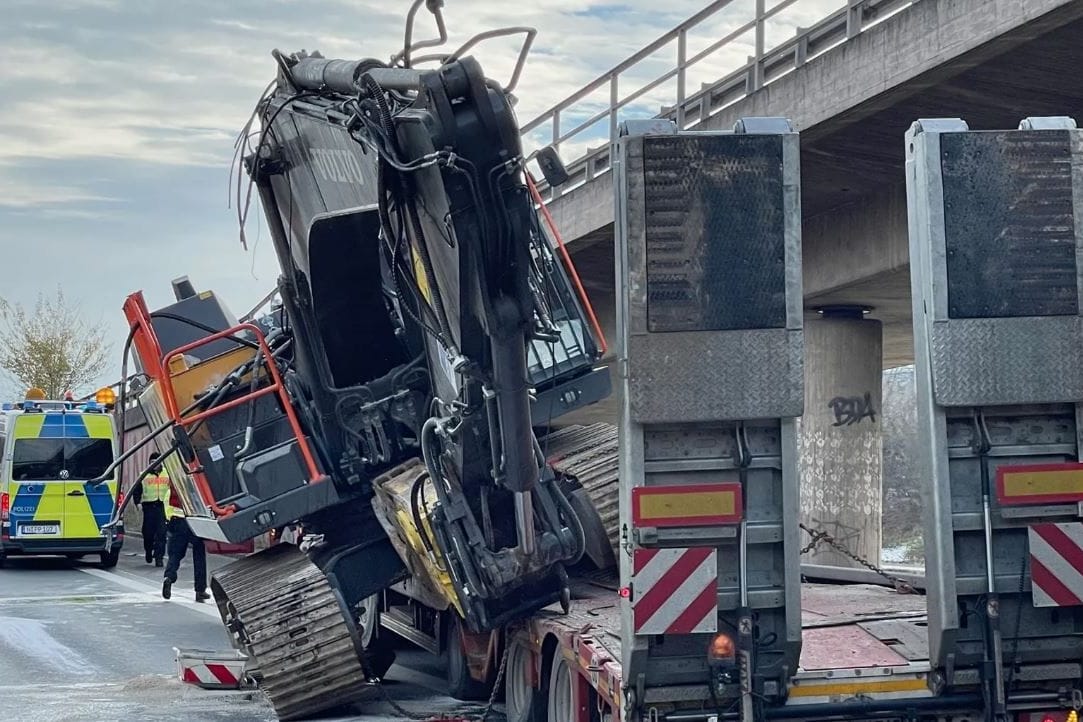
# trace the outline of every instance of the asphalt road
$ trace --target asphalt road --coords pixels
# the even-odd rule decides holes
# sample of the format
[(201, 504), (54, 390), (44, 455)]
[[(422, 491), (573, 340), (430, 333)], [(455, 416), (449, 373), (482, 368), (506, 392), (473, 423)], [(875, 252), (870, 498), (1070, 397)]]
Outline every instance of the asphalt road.
[[(231, 648), (213, 603), (195, 604), (189, 558), (185, 561), (169, 602), (160, 597), (161, 571), (143, 562), (140, 539), (129, 539), (117, 569), (106, 571), (92, 563), (52, 558), (13, 558), (0, 571), (0, 698), (10, 718), (36, 722), (76, 722), (104, 720), (226, 720), (272, 722), (276, 718), (268, 701), (260, 691), (208, 691), (178, 681), (173, 647), (226, 651)], [(441, 663), (426, 652), (401, 648), (385, 683), (388, 695), (408, 711), (426, 715), (468, 713), (468, 709), (439, 691), (447, 688)], [(385, 722), (404, 719), (384, 701), (374, 700), (317, 719), (341, 721)], [(230, 559), (208, 555), (212, 570)], [(502, 715), (494, 714), (489, 722), (503, 722)]]

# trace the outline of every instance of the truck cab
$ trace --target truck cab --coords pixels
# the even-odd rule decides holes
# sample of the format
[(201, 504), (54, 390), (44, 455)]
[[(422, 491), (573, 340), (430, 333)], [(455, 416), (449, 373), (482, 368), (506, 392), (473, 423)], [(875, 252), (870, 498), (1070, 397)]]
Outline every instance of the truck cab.
[[(113, 476), (99, 483), (89, 482), (104, 472), (114, 460), (117, 447), (117, 436), (113, 418), (106, 403), (44, 400), (44, 394), (30, 392), (24, 401), (0, 406), (0, 564), (11, 556), (40, 555), (60, 555), (75, 558), (97, 553), (104, 568), (116, 566), (123, 542), (123, 529), (110, 536), (103, 535), (102, 527), (109, 522), (118, 495), (117, 478)], [(99, 393), (97, 398), (107, 402), (109, 394)]]

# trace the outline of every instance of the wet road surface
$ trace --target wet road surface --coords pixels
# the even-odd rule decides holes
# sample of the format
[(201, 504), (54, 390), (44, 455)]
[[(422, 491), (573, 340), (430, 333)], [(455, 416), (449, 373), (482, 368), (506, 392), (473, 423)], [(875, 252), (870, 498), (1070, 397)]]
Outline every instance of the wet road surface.
[[(11, 558), (0, 572), (0, 697), (10, 718), (40, 722), (75, 722), (103, 720), (228, 720), (270, 722), (276, 718), (270, 705), (260, 691), (208, 691), (178, 681), (173, 647), (226, 651), (231, 648), (213, 603), (195, 603), (190, 561), (186, 558), (169, 602), (160, 598), (161, 570), (143, 563), (140, 540), (129, 539), (116, 569), (102, 571), (89, 556), (85, 562), (54, 558)], [(402, 648), (386, 682), (388, 694), (409, 711), (424, 714), (465, 712), (469, 710), (439, 691), (447, 688), (441, 663), (426, 652)], [(380, 722), (404, 719), (384, 701), (375, 699), (321, 718), (325, 720)], [(208, 554), (211, 570), (231, 560)], [(503, 722), (503, 715), (494, 714), (489, 722)]]

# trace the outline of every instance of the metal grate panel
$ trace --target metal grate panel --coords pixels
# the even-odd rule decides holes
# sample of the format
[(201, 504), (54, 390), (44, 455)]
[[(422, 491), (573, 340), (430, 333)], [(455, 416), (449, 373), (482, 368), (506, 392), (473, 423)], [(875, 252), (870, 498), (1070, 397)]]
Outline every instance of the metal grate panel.
[(940, 160), (942, 171), (949, 317), (959, 319), (975, 318), (1074, 315), (1078, 313), (1070, 140), (1069, 132), (1034, 131), (978, 132), (942, 134)]
[(655, 136), (644, 138), (645, 225), (647, 272), (648, 330), (652, 332), (705, 331), (784, 328), (786, 324), (785, 281), (785, 235), (782, 164), (783, 148), (781, 135), (735, 135), (710, 137), (680, 136)]

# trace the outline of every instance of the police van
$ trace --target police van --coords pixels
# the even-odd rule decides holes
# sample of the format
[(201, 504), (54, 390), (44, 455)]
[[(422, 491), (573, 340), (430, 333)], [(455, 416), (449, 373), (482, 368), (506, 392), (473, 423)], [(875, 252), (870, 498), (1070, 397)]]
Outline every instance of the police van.
[(119, 499), (115, 472), (101, 483), (90, 483), (102, 475), (114, 461), (118, 446), (116, 429), (110, 409), (115, 397), (111, 389), (102, 389), (91, 402), (47, 401), (39, 389), (32, 389), (23, 402), (0, 404), (0, 565), (8, 557), (18, 555), (60, 555), (75, 559), (97, 553), (104, 568), (111, 568), (117, 564), (123, 540), (123, 527), (118, 527), (115, 534), (104, 535), (101, 528), (108, 523)]

